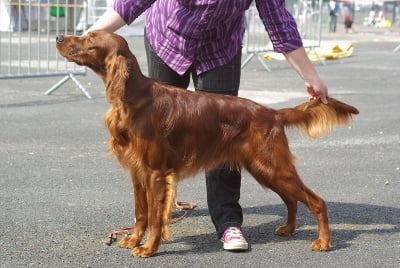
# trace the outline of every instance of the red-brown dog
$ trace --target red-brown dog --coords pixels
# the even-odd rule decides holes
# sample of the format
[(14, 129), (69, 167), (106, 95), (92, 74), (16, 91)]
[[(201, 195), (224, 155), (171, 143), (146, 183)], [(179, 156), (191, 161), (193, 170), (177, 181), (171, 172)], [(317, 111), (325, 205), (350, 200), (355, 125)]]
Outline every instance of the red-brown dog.
[[(232, 168), (245, 167), (262, 186), (273, 190), (282, 198), (288, 209), (287, 222), (275, 230), (277, 235), (291, 235), (296, 227), (297, 201), (304, 203), (315, 216), (318, 224), (319, 236), (311, 245), (312, 250), (323, 251), (330, 249), (331, 239), (325, 202), (301, 181), (294, 164), (294, 158), (289, 149), (284, 126), (294, 126), (303, 129), (310, 137), (319, 137), (330, 131), (339, 124), (346, 124), (353, 114), (358, 114), (358, 109), (328, 97), (328, 105), (323, 104), (319, 101), (310, 101), (293, 108), (274, 110), (243, 98), (213, 94), (192, 92), (158, 82), (143, 75), (135, 58), (129, 49), (126, 41), (121, 36), (103, 31), (94, 31), (82, 36), (57, 36), (56, 44), (58, 51), (69, 60), (89, 67), (100, 76), (106, 86), (106, 95), (111, 107), (105, 116), (105, 123), (111, 134), (109, 145), (111, 151), (123, 166), (130, 171), (134, 188), (136, 221), (132, 235), (126, 237), (119, 242), (119, 247), (132, 248), (132, 256), (149, 257), (157, 251), (161, 239), (169, 239), (170, 234), (171, 207), (174, 203), (177, 183), (181, 180), (202, 170), (208, 170), (227, 163)], [(144, 245), (139, 245), (147, 229), (148, 238)]]

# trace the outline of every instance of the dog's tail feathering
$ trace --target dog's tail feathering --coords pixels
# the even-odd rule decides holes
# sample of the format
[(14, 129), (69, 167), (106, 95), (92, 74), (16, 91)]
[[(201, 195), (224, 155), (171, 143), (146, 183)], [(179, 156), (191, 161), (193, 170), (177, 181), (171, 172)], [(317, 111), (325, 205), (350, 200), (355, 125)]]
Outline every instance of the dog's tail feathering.
[(318, 138), (332, 131), (337, 125), (347, 125), (353, 114), (358, 114), (359, 112), (355, 107), (348, 105), (333, 98), (328, 98), (328, 104), (324, 104), (319, 100), (313, 100), (302, 104), (293, 108), (288, 108), (277, 110), (281, 120), (285, 126), (294, 126), (303, 129), (307, 134), (309, 136), (313, 138)]

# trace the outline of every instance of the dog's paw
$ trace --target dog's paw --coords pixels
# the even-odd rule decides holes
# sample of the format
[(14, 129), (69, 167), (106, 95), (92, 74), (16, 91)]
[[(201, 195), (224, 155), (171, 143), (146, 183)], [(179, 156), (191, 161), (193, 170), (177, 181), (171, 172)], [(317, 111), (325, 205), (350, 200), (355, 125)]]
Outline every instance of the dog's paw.
[(330, 242), (325, 241), (319, 238), (320, 239), (317, 239), (311, 243), (310, 248), (314, 251), (325, 251), (329, 250), (331, 246), (330, 243)]
[(276, 228), (275, 233), (275, 235), (286, 236), (291, 236), (295, 229), (295, 226), (287, 225), (283, 225)]
[(119, 241), (118, 246), (122, 248), (128, 248), (132, 249), (137, 246), (140, 242), (138, 239), (132, 236), (126, 236)]
[(139, 257), (146, 258), (152, 256), (155, 252), (156, 251), (149, 248), (144, 245), (142, 246), (136, 247), (132, 249), (131, 255), (135, 257)]

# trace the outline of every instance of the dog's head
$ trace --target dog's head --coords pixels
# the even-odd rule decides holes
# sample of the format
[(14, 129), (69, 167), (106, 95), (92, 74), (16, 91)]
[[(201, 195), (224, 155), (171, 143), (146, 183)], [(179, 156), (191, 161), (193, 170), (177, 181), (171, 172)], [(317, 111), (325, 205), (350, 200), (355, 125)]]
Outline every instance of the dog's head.
[(56, 38), (56, 47), (60, 54), (70, 61), (77, 63), (77, 64), (87, 66), (97, 73), (101, 74), (108, 70), (110, 64), (114, 64), (118, 57), (119, 56), (127, 56), (130, 52), (126, 40), (122, 37), (116, 34), (106, 31), (96, 30), (81, 36), (63, 35), (58, 35)]
[[(118, 98), (127, 98), (125, 89), (127, 85), (133, 81), (140, 84), (142, 75), (136, 59), (129, 49), (128, 43), (122, 36), (109, 32), (101, 30), (95, 30), (81, 36), (63, 35), (56, 36), (56, 45), (58, 52), (69, 61), (88, 67), (98, 74), (102, 79), (106, 87), (107, 97), (110, 102)], [(129, 86), (132, 88), (138, 88), (138, 86)]]

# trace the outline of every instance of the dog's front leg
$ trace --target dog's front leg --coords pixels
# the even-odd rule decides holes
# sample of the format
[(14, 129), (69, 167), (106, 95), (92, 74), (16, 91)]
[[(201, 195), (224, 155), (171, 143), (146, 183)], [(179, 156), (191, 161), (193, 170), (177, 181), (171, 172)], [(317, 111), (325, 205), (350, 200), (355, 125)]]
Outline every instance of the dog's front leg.
[(132, 256), (149, 257), (154, 254), (157, 250), (161, 241), (163, 222), (163, 208), (165, 196), (165, 190), (166, 184), (165, 177), (161, 173), (157, 171), (153, 171), (151, 175), (147, 177), (146, 186), (146, 194), (148, 213), (148, 223), (149, 231), (147, 240), (143, 246), (135, 247), (132, 251)]
[(148, 223), (148, 207), (147, 203), (145, 183), (140, 180), (137, 173), (135, 171), (131, 171), (131, 174), (134, 192), (135, 219), (136, 219), (133, 230), (132, 234), (120, 240), (119, 246), (123, 248), (130, 248), (132, 249), (140, 244), (146, 231)]

